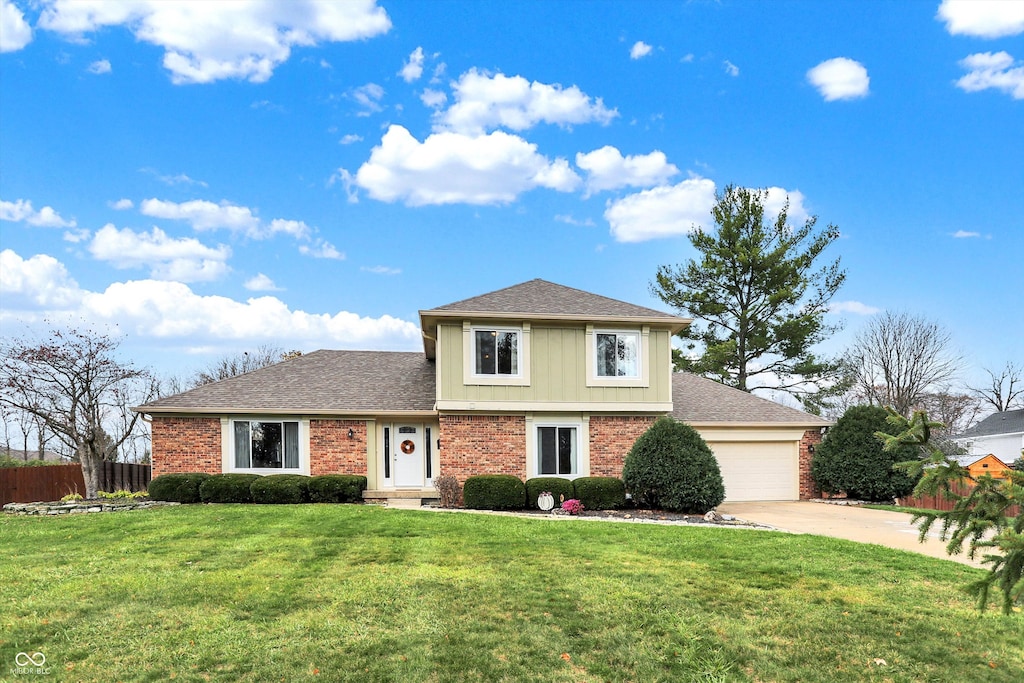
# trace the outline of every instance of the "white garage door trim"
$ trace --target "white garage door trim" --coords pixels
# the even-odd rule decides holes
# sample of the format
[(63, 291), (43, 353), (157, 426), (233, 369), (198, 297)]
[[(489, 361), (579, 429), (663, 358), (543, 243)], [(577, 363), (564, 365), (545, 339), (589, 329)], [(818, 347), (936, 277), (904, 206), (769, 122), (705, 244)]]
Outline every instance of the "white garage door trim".
[(730, 441), (726, 442), (708, 442), (719, 463), (725, 486), (725, 502), (792, 500), (799, 499), (799, 441)]

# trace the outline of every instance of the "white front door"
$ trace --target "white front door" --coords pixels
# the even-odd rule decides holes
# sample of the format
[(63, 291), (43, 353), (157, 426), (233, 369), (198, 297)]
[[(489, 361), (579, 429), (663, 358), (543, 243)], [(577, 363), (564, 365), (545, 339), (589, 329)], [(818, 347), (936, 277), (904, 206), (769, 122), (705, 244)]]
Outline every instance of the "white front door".
[(422, 487), (424, 483), (424, 468), (425, 456), (423, 444), (423, 425), (405, 425), (395, 424), (394, 429), (394, 486), (399, 487)]

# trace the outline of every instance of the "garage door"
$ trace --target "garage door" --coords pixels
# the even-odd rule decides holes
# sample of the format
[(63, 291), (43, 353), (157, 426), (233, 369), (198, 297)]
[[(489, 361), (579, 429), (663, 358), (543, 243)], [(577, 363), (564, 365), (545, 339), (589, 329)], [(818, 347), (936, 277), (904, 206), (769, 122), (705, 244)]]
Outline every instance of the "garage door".
[(709, 443), (719, 463), (725, 486), (725, 502), (788, 500), (797, 500), (799, 496), (798, 443), (789, 441), (776, 442), (715, 442)]

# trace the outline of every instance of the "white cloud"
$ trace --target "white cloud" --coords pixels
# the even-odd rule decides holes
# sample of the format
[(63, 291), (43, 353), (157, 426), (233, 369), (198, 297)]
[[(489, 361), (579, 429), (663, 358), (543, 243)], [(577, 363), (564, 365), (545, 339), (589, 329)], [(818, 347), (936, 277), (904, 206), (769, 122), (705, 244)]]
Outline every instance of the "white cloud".
[(208, 83), (222, 79), (244, 79), (254, 82), (263, 82), (270, 78), (275, 68), (289, 58), (293, 46), (313, 47), (321, 42), (338, 42), (365, 39), (387, 32), (392, 25), (387, 13), (372, 0), (354, 0), (347, 2), (253, 0), (249, 2), (211, 2), (199, 4), (186, 0), (121, 0), (114, 2), (99, 0), (54, 0), (43, 9), (38, 26), (75, 39), (109, 26), (125, 26), (139, 40), (164, 48), (163, 66), (170, 72), (173, 83)]
[(345, 191), (348, 203), (354, 204), (359, 202), (358, 194), (355, 189), (355, 179), (349, 171), (343, 167), (339, 167), (337, 171), (328, 180), (328, 187), (332, 186), (336, 183), (341, 183)]
[(110, 223), (96, 232), (88, 249), (94, 258), (107, 262), (119, 269), (150, 267), (150, 278), (188, 282), (217, 280), (228, 272), (227, 260), (231, 254), (230, 248), (222, 244), (215, 248), (207, 247), (194, 238), (172, 238), (156, 226), (150, 232), (136, 232), (128, 228), (119, 230)]
[(738, 77), (740, 73), (739, 68), (729, 60), (723, 60), (723, 67), (727, 75), (734, 77)]
[(16, 51), (25, 47), (33, 39), (32, 30), (19, 7), (9, 0), (0, 0), (0, 53)]
[(538, 187), (545, 187), (561, 191), (573, 191), (581, 181), (564, 158), (551, 161), (536, 151), (536, 146), (519, 137), (498, 131), (485, 135), (467, 135), (450, 132), (432, 134), (421, 143), (402, 126), (392, 124), (356, 175), (356, 183), (376, 199), (387, 202), (402, 201), (411, 206), (463, 203), (472, 204), (510, 203), (522, 192)]
[(959, 230), (952, 234), (952, 238), (953, 237), (957, 239), (976, 238), (980, 238), (981, 234), (979, 232), (971, 231)]
[(447, 101), (447, 95), (442, 91), (425, 88), (420, 96), (421, 102), (426, 106), (433, 109), (437, 109), (443, 106)]
[(260, 221), (248, 207), (239, 206), (223, 201), (219, 204), (204, 200), (194, 200), (178, 203), (151, 198), (142, 201), (139, 208), (143, 215), (159, 218), (188, 221), (195, 230), (231, 229), (252, 236), (260, 235)]
[(577, 153), (576, 158), (576, 165), (587, 172), (586, 188), (588, 196), (597, 192), (625, 187), (649, 187), (662, 184), (680, 171), (676, 166), (668, 162), (665, 154), (657, 150), (646, 155), (629, 155), (624, 157), (618, 149), (612, 146), (605, 146), (588, 153)]
[(787, 225), (803, 224), (810, 216), (804, 205), (804, 195), (798, 190), (790, 191), (780, 187), (772, 187), (766, 188), (767, 194), (763, 201), (764, 217), (770, 221), (774, 221), (788, 200)]
[(385, 93), (384, 89), (380, 86), (374, 83), (370, 83), (350, 90), (346, 95), (362, 107), (362, 111), (358, 112), (356, 116), (366, 117), (372, 114), (384, 110), (379, 101), (383, 98)]
[(709, 179), (694, 177), (672, 186), (663, 186), (639, 192), (607, 203), (604, 216), (611, 226), (611, 233), (618, 242), (637, 242), (651, 239), (681, 235), (691, 232), (696, 227), (708, 222), (711, 210), (715, 203), (715, 183)]
[(312, 245), (303, 245), (299, 247), (299, 252), (304, 255), (310, 256), (314, 258), (340, 260), (345, 260), (346, 255), (338, 250), (335, 246), (321, 238), (317, 238)]
[(500, 127), (518, 131), (530, 128), (541, 122), (563, 126), (595, 122), (607, 125), (619, 112), (605, 108), (601, 98), (591, 98), (575, 86), (564, 88), (560, 84), (549, 85), (535, 81), (531, 83), (521, 76), (508, 77), (500, 73), (492, 76), (472, 68), (452, 84), (454, 101), (450, 108), (436, 116), (436, 129), (469, 134), (475, 134)]
[(0, 219), (12, 222), (24, 222), (35, 227), (61, 227), (68, 228), (77, 226), (75, 220), (64, 220), (51, 206), (45, 206), (37, 212), (33, 209), (31, 201), (20, 199), (13, 202), (0, 200)]
[(869, 316), (881, 312), (881, 309), (861, 303), (857, 301), (842, 301), (838, 302), (831, 302), (829, 305), (829, 311), (833, 313), (850, 313), (858, 315)]
[(108, 203), (109, 207), (116, 210), (126, 210), (134, 208), (134, 204), (132, 200), (125, 198), (124, 198)]
[(82, 292), (63, 264), (52, 257), (44, 254), (38, 254), (26, 260), (10, 249), (5, 249), (0, 254), (0, 293), (4, 309), (21, 308), (29, 310), (42, 309), (63, 309), (76, 306), (81, 300)]
[(1017, 0), (943, 0), (935, 17), (945, 22), (947, 31), (952, 35), (965, 35), (983, 38), (996, 38), (1014, 35), (1024, 32), (1024, 3)]
[(104, 59), (92, 62), (86, 70), (90, 73), (98, 75), (110, 73), (113, 69), (109, 60)]
[(190, 186), (194, 185), (206, 188), (209, 185), (204, 181), (194, 179), (183, 173), (174, 175), (168, 174), (162, 174), (154, 168), (149, 167), (139, 168), (139, 172), (154, 176), (157, 180), (166, 185), (171, 186), (183, 185)]
[(826, 101), (844, 100), (860, 98), (868, 95), (870, 79), (866, 69), (860, 62), (843, 57), (837, 57), (823, 62), (814, 67), (807, 72), (807, 78), (810, 83), (815, 86)]
[(1024, 99), (1024, 62), (1017, 61), (1004, 50), (997, 53), (981, 53), (973, 54), (960, 61), (960, 65), (969, 72), (956, 82), (957, 87), (967, 92), (975, 92), (990, 89), (994, 89), (1008, 94), (1015, 100)]
[(91, 231), (84, 228), (77, 229), (73, 229), (66, 231), (63, 235), (62, 239), (67, 242), (77, 244), (85, 241), (89, 239), (91, 235)]
[(571, 214), (556, 214), (553, 220), (578, 227), (594, 227), (595, 225), (594, 221), (590, 218), (582, 219), (582, 220), (574, 218)]
[(402, 69), (398, 72), (408, 84), (418, 79), (422, 76), (423, 70), (424, 55), (422, 47), (417, 47), (409, 56), (407, 62), (403, 65)]
[(652, 51), (652, 46), (642, 41), (637, 41), (632, 47), (630, 51), (630, 59), (637, 60), (649, 55)]
[(688, 53), (680, 59), (680, 63), (692, 63), (695, 59), (695, 55), (692, 53)]
[(368, 267), (364, 266), (359, 268), (362, 271), (382, 275), (397, 275), (402, 273), (401, 269), (378, 265), (379, 266)]
[(260, 273), (245, 282), (244, 287), (251, 291), (281, 291), (281, 288), (277, 287), (271, 278), (262, 273)]
[(359, 135), (355, 134), (346, 134), (338, 141), (342, 145), (347, 145), (362, 141), (363, 137)]

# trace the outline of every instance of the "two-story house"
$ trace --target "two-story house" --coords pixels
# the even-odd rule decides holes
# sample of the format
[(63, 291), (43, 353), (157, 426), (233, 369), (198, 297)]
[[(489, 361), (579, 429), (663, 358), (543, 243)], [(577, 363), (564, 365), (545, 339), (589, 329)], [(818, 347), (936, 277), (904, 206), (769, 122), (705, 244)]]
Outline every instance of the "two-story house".
[(152, 417), (154, 475), (172, 472), (339, 473), (367, 475), (370, 499), (434, 498), (433, 478), (444, 472), (463, 481), (473, 474), (506, 473), (525, 479), (537, 476), (620, 476), (625, 457), (636, 438), (659, 416), (671, 415), (696, 427), (713, 448), (725, 478), (727, 500), (791, 500), (815, 495), (809, 472), (810, 455), (828, 421), (692, 375), (672, 372), (671, 337), (691, 322), (681, 317), (540, 280), (533, 281), (420, 312), (424, 352), (317, 351), (250, 373), (157, 400), (136, 409)]

